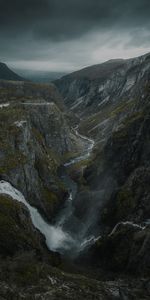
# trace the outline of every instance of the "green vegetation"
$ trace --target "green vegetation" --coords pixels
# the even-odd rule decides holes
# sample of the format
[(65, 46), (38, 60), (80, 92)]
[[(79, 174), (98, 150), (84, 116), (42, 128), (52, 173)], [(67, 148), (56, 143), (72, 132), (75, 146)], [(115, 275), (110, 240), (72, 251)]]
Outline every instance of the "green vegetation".
[(42, 193), (42, 200), (46, 213), (49, 217), (54, 217), (56, 213), (60, 207), (64, 202), (65, 198), (67, 194), (67, 192), (64, 185), (61, 181), (56, 180), (55, 182), (55, 186), (57, 189), (57, 191), (55, 191), (49, 188), (43, 188)]
[(15, 105), (11, 105), (7, 107), (4, 107), (4, 108), (0, 110), (0, 123), (2, 123), (5, 127), (8, 126), (13, 125), (14, 122), (19, 120), (22, 119), (23, 116), (25, 116), (25, 111), (23, 110), (24, 109), (18, 106), (17, 108)]
[(144, 118), (144, 111), (137, 111), (133, 113), (126, 118), (124, 119), (123, 123), (125, 126), (129, 126), (136, 121)]
[(39, 133), (39, 129), (38, 131), (35, 127), (32, 127), (32, 132), (38, 142), (42, 145), (43, 145), (43, 138), (40, 132)]
[(119, 116), (121, 113), (125, 113), (130, 112), (133, 108), (136, 102), (135, 99), (127, 101), (128, 100), (123, 100), (118, 104), (120, 105), (114, 106), (111, 101), (107, 106), (102, 107), (100, 111), (91, 116), (82, 122), (80, 128), (81, 132), (87, 132), (91, 130), (91, 129), (95, 127), (102, 122), (107, 119), (115, 118)]
[(129, 131), (131, 127), (135, 122), (139, 122), (139, 124), (144, 117), (144, 112), (142, 111), (136, 111), (138, 112), (134, 112), (126, 117), (122, 122), (119, 128), (119, 130), (114, 131), (113, 134), (113, 138), (118, 139), (122, 139), (123, 137), (123, 139), (128, 137)]
[(0, 110), (0, 150), (2, 154), (2, 157), (0, 163), (0, 173), (3, 174), (7, 174), (12, 170), (22, 166), (27, 162), (27, 158), (21, 151), (17, 149), (17, 144), (19, 143), (20, 129), (20, 128), (15, 125), (14, 122), (19, 120), (24, 116), (24, 112), (21, 108), (12, 106), (11, 106)]
[(72, 159), (73, 159), (79, 156), (81, 154), (78, 152), (74, 152), (68, 151), (70, 152), (65, 152), (61, 157), (61, 162), (64, 163), (65, 163), (71, 160)]
[(37, 169), (39, 172), (45, 167), (49, 169), (52, 173), (56, 175), (57, 173), (58, 167), (60, 166), (61, 162), (61, 158), (53, 149), (49, 148), (45, 145), (45, 142), (43, 137), (41, 133), (34, 127), (32, 128), (32, 132), (36, 140), (41, 147), (44, 148), (45, 152), (44, 150), (45, 155), (42, 155), (41, 153), (41, 157), (36, 159), (35, 165)]
[(27, 261), (19, 261), (18, 265), (17, 263), (14, 270), (13, 271), (14, 282), (22, 286), (31, 285), (37, 283), (38, 283), (39, 279), (44, 279), (43, 274), (47, 275), (45, 271), (44, 273), (43, 271), (43, 265), (40, 264), (36, 261), (29, 260)]
[(46, 188), (43, 191), (43, 202), (46, 207), (48, 210), (49, 211), (53, 212), (54, 209), (59, 202), (58, 196), (53, 192)]
[(113, 139), (117, 140), (116, 139), (118, 140), (122, 139), (126, 139), (128, 136), (128, 132), (126, 127), (125, 126), (120, 128), (119, 129), (119, 130), (113, 132)]
[(116, 214), (117, 218), (122, 219), (129, 215), (134, 209), (136, 206), (136, 204), (134, 196), (130, 190), (125, 187), (121, 189), (117, 195), (116, 204)]
[(110, 112), (110, 116), (112, 117), (116, 117), (117, 116), (121, 113), (125, 113), (126, 112), (131, 110), (129, 109), (132, 109), (135, 104), (135, 100), (134, 99), (127, 102), (128, 101), (121, 101), (120, 105), (118, 105), (115, 109)]
[(73, 170), (81, 170), (88, 166), (92, 160), (91, 158), (89, 158), (76, 162), (72, 165), (69, 167)]
[[(25, 209), (23, 209), (22, 204), (19, 203), (14, 200), (13, 200), (8, 196), (4, 195), (0, 195), (0, 254), (5, 256), (14, 254), (18, 251), (22, 249), (29, 249), (36, 248), (38, 245), (36, 238), (36, 235), (31, 230), (31, 226), (29, 216), (27, 219), (27, 213)], [(26, 221), (22, 221), (24, 220), (25, 215), (26, 217)], [(27, 222), (28, 219), (28, 224)]]
[(73, 164), (74, 165), (70, 165), (68, 171), (70, 175), (73, 179), (74, 180), (79, 183), (82, 188), (87, 188), (86, 185), (87, 184), (85, 179), (84, 176), (84, 172), (85, 168), (89, 166), (92, 160), (91, 158), (87, 158), (87, 159), (82, 160)]
[(47, 148), (47, 154), (48, 152), (47, 161), (49, 168), (49, 170), (53, 171), (52, 172), (52, 173), (57, 174), (58, 167), (59, 167), (61, 163), (61, 159), (59, 155), (53, 150), (49, 148)]
[(10, 171), (22, 166), (27, 162), (27, 160), (26, 156), (21, 153), (22, 152), (16, 151), (14, 154), (10, 153), (9, 152), (1, 162), (0, 165), (0, 173), (3, 174), (3, 173), (6, 174)]

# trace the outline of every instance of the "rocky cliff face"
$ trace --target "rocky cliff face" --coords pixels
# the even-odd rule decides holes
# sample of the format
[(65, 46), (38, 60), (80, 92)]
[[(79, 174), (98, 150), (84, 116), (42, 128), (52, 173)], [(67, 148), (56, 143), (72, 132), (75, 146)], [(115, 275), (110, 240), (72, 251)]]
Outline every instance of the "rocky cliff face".
[[(0, 132), (1, 140), (0, 157), (1, 155), (0, 168), (1, 178), (11, 183), (23, 193), (30, 203), (41, 209), (50, 220), (64, 201), (68, 193), (63, 186), (57, 175), (57, 171), (60, 165), (64, 162), (66, 158), (73, 155), (77, 152), (81, 151), (83, 145), (79, 138), (72, 132), (66, 121), (63, 113), (56, 103), (59, 99), (55, 88), (46, 86), (44, 91), (39, 85), (39, 91), (36, 89), (37, 85), (33, 85), (33, 90), (31, 85), (22, 84), (8, 82), (8, 87), (6, 82), (1, 82), (2, 91), (1, 95), (0, 118), (1, 127)], [(20, 89), (22, 92), (22, 96), (18, 95)], [(11, 89), (12, 93), (10, 97)]]
[[(95, 151), (95, 161), (91, 167), (92, 172), (88, 169), (86, 172), (89, 184), (95, 188), (111, 190), (111, 194), (119, 192), (118, 196), (111, 196), (116, 197), (117, 205), (121, 215), (121, 205), (122, 207), (122, 219), (132, 219), (135, 221), (140, 222), (144, 221), (147, 216), (145, 209), (149, 210), (148, 200), (145, 199), (149, 193), (146, 181), (149, 171), (149, 137), (149, 115), (150, 111), (149, 106), (149, 77), (147, 72), (147, 76), (145, 79), (145, 83), (143, 86), (139, 86), (139, 90), (136, 89), (134, 96), (129, 102), (124, 100), (121, 104), (117, 103), (114, 110), (111, 111), (111, 117), (106, 116), (102, 122), (104, 126), (99, 126), (99, 132), (97, 132), (97, 143)], [(106, 200), (112, 198), (109, 194)], [(145, 191), (140, 190), (144, 186)], [(119, 216), (119, 211), (115, 214)], [(146, 204), (146, 209), (144, 207)]]
[[(132, 194), (134, 194), (133, 187), (133, 180), (138, 182), (137, 187), (142, 179), (144, 187), (146, 187), (145, 179), (148, 175), (149, 166), (148, 162), (149, 152), (149, 99), (150, 59), (149, 54), (138, 58), (125, 61), (110, 61), (98, 66), (85, 69), (70, 75), (68, 79), (73, 80), (79, 77), (81, 81), (85, 77), (91, 80), (92, 89), (95, 89), (95, 95), (93, 101), (88, 90), (85, 97), (91, 99), (91, 105), (87, 107), (87, 103), (85, 99), (75, 109), (80, 114), (80, 108), (84, 105), (84, 115), (79, 127), (80, 131), (94, 138), (95, 142), (95, 146), (93, 154), (93, 161), (85, 171), (85, 177), (94, 194), (95, 202), (99, 204), (101, 211), (101, 204), (108, 201), (117, 190), (121, 188), (120, 198), (126, 188), (129, 193), (127, 186), (132, 186)], [(145, 214), (145, 210), (139, 208), (140, 212), (139, 222), (144, 220)], [(64, 81), (67, 85), (68, 76), (62, 79), (62, 90)], [(76, 101), (70, 98), (71, 105), (75, 105)], [(139, 196), (134, 196), (136, 199), (144, 196), (141, 191)], [(141, 200), (135, 200), (135, 206)], [(104, 102), (104, 99), (109, 96), (109, 100)], [(61, 90), (61, 79), (58, 84)], [(146, 204), (147, 209), (148, 201), (142, 200)], [(74, 205), (80, 204), (79, 199)], [(129, 216), (127, 212), (123, 213), (125, 219), (125, 214)], [(96, 200), (99, 196), (101, 201)], [(86, 204), (89, 210), (90, 205)], [(100, 92), (100, 81), (101, 82), (101, 90)], [(99, 88), (96, 88), (98, 82)]]
[(131, 222), (119, 222), (114, 228), (110, 234), (102, 237), (98, 239), (94, 246), (92, 246), (88, 254), (92, 259), (92, 263), (96, 264), (100, 268), (114, 272), (119, 272), (133, 276), (141, 277), (142, 276), (149, 277), (150, 267), (149, 253), (150, 241), (150, 230), (149, 226), (145, 227), (141, 227)]
[(96, 113), (100, 111), (104, 106), (108, 106), (113, 103), (120, 102), (124, 99), (131, 99), (136, 92), (139, 88), (139, 84), (146, 83), (145, 81), (148, 71), (149, 73), (150, 55), (148, 54), (138, 58), (126, 60), (111, 60), (105, 63), (98, 65), (89, 67), (82, 70), (63, 77), (55, 82), (56, 85), (63, 96), (66, 104), (71, 111), (78, 113), (82, 117)]
[[(124, 258), (130, 270), (135, 267), (135, 271), (141, 270), (141, 261), (138, 255), (143, 254), (143, 264), (147, 265), (143, 273), (149, 274), (149, 262), (147, 254), (149, 250), (149, 229), (144, 229), (136, 228), (137, 236), (135, 233), (135, 228), (132, 223), (138, 226), (144, 226), (149, 223), (150, 210), (149, 201), (149, 163), (150, 151), (149, 144), (150, 98), (150, 54), (141, 57), (129, 60), (117, 61), (110, 61), (98, 66), (85, 69), (66, 77), (56, 82), (56, 84), (65, 97), (65, 102), (69, 109), (80, 115), (81, 119), (79, 128), (82, 133), (95, 139), (95, 147), (91, 158), (85, 171), (78, 195), (74, 202), (75, 212), (75, 216), (83, 222), (87, 222), (89, 233), (95, 231), (106, 238), (99, 243), (97, 260), (102, 264), (104, 259), (109, 269), (110, 268), (119, 270), (119, 259), (122, 266)], [(118, 227), (116, 234), (109, 238), (110, 233), (119, 222), (126, 222), (122, 231), (122, 227)], [(131, 235), (128, 236), (128, 222), (131, 222), (130, 231)], [(109, 249), (113, 247), (111, 252), (106, 253), (106, 248)], [(131, 261), (135, 260), (136, 262), (133, 267)], [(126, 248), (126, 253), (123, 252), (123, 248)], [(129, 241), (128, 246), (125, 240)]]

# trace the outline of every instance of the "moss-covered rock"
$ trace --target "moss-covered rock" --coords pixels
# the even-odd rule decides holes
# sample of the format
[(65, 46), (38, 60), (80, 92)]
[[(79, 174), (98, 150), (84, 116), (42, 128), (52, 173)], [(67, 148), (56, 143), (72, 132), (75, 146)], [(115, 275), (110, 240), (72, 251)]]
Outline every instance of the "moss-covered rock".
[(27, 160), (26, 156), (22, 153), (18, 151), (17, 150), (15, 154), (9, 153), (6, 154), (4, 159), (1, 161), (0, 166), (0, 173), (1, 175), (6, 174), (7, 174), (11, 171), (17, 169), (19, 166), (19, 168), (23, 167), (23, 166), (27, 161)]
[(123, 221), (133, 221), (139, 224), (143, 224), (147, 220), (149, 219), (150, 211), (150, 189), (149, 185), (150, 175), (150, 169), (145, 167), (140, 167), (135, 170), (129, 177), (125, 183), (120, 189), (115, 192), (107, 204), (103, 208), (101, 211), (101, 222), (106, 225), (112, 227), (118, 222)]
[(0, 280), (7, 279), (7, 281), (11, 284), (15, 283), (17, 286), (21, 286), (25, 287), (27, 286), (38, 285), (40, 281), (45, 279), (51, 272), (51, 267), (48, 261), (44, 261), (44, 257), (42, 262), (33, 251), (27, 251), (29, 252), (24, 251), (11, 258), (10, 257), (5, 260), (5, 265), (0, 259)]
[(136, 199), (135, 201), (134, 196), (131, 191), (125, 188), (122, 188), (117, 195), (116, 204), (117, 212), (116, 210), (117, 217), (118, 219), (122, 219), (126, 218), (129, 214), (130, 213), (135, 209), (136, 205)]
[(143, 229), (129, 222), (124, 223), (118, 223), (110, 234), (99, 239), (95, 244), (90, 250), (90, 254), (92, 258), (92, 262), (99, 265), (99, 267), (116, 272), (122, 272), (128, 274), (140, 276), (142, 275), (149, 276), (150, 274), (150, 261), (149, 257), (150, 237), (150, 230), (148, 227)]
[(40, 235), (38, 235), (37, 231), (33, 228), (28, 211), (26, 209), (22, 204), (15, 201), (8, 196), (0, 194), (0, 254), (4, 256), (10, 255), (14, 255), (16, 252), (21, 251), (30, 250), (34, 250), (40, 253), (41, 249), (40, 240)]
[(49, 220), (50, 218), (53, 219), (56, 215), (59, 210), (60, 210), (64, 203), (68, 195), (68, 193), (65, 188), (60, 185), (59, 188), (57, 186), (57, 191), (51, 190), (45, 187), (43, 190), (42, 197), (43, 201), (42, 202), (44, 209), (45, 214), (48, 218)]

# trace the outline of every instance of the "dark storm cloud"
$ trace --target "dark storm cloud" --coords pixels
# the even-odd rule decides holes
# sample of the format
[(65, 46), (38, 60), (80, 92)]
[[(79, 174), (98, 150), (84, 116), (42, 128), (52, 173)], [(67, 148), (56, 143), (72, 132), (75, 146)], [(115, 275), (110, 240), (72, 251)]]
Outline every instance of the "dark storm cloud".
[[(123, 42), (124, 48), (139, 47), (143, 46), (143, 50), (149, 46), (150, 18), (149, 19), (150, 5), (150, 0), (58, 0), (0, 0), (0, 60), (6, 61), (38, 61), (46, 60), (55, 62), (58, 61), (62, 65), (69, 61), (73, 61), (73, 67), (87, 64), (97, 62), (100, 55), (101, 59), (111, 58), (108, 52), (107, 58), (104, 54), (107, 51), (101, 50), (103, 46), (110, 48), (110, 54), (112, 53), (111, 49), (113, 44), (113, 49)], [(115, 55), (123, 55), (124, 53), (117, 50)], [(97, 47), (97, 51), (95, 55), (95, 47)], [(96, 43), (98, 38), (99, 44)], [(101, 52), (99, 56), (98, 50)]]
[(149, 16), (150, 6), (150, 0), (125, 0), (127, 1), (116, 0), (60, 0), (0, 0), (0, 30), (3, 36), (6, 35), (10, 36), (10, 34), (23, 35), (32, 34), (33, 38), (38, 39), (62, 40), (69, 39), (80, 36), (90, 30), (97, 29), (101, 30), (114, 27), (121, 27), (125, 28), (143, 26), (149, 29), (150, 20)]

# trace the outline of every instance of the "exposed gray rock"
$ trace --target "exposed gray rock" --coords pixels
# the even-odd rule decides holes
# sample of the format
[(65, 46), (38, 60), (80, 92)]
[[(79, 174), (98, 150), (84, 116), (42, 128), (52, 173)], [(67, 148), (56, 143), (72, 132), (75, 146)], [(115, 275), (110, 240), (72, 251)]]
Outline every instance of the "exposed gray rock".
[(146, 84), (148, 81), (148, 77), (150, 65), (150, 55), (148, 54), (134, 59), (122, 60), (111, 60), (105, 63), (94, 66), (92, 66), (65, 76), (60, 79), (55, 81), (56, 85), (63, 96), (66, 104), (69, 108), (83, 117), (96, 113), (101, 110), (102, 107), (109, 105), (109, 103), (114, 103), (122, 101), (124, 99), (130, 99), (136, 94), (140, 92), (139, 84)]
[[(59, 100), (56, 90), (53, 86), (45, 85), (42, 90), (42, 85), (20, 82), (22, 83), (4, 82), (0, 82), (1, 86), (6, 92), (0, 112), (0, 118), (1, 128), (0, 132), (1, 142), (0, 153), (1, 157), (0, 166), (0, 170), (1, 178), (11, 183), (22, 192), (28, 201), (40, 209), (50, 221), (63, 204), (68, 194), (57, 174), (58, 168), (70, 157), (76, 155), (81, 152), (84, 146), (82, 139), (75, 134), (67, 123), (63, 112), (56, 104)], [(18, 91), (19, 87), (24, 96), (19, 96)], [(38, 98), (34, 98), (39, 94), (46, 99)], [(9, 101), (7, 106), (3, 104), (7, 104), (6, 100)], [(2, 98), (4, 93), (0, 93)]]

